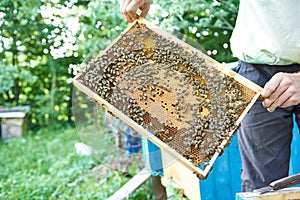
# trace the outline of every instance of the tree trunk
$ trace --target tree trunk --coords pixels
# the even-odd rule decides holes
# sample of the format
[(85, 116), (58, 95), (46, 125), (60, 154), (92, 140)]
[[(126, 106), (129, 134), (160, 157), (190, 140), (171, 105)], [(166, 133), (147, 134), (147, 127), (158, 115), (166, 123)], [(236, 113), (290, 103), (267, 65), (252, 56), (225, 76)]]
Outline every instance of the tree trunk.
[(68, 103), (68, 108), (67, 112), (68, 116), (68, 122), (71, 123), (73, 114), (72, 109), (73, 108), (72, 105), (73, 96), (72, 95), (73, 90), (71, 86), (70, 88), (70, 99)]
[(19, 99), (20, 91), (20, 87), (18, 82), (19, 78), (16, 78), (14, 81), (14, 100), (17, 106), (19, 103)]
[(51, 84), (50, 101), (50, 106), (51, 110), (50, 117), (51, 123), (56, 121), (55, 112), (55, 100), (56, 84), (56, 71), (54, 67), (53, 66), (53, 70)]

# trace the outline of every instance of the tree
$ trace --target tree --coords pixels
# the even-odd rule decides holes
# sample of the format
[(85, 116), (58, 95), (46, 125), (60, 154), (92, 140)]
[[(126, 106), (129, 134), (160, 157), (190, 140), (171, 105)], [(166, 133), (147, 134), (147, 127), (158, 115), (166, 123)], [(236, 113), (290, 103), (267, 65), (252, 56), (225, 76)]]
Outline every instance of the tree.
[[(1, 42), (0, 47), (1, 71), (7, 73), (1, 77), (0, 94), (0, 104), (8, 106), (25, 105), (31, 105), (32, 111), (32, 121), (36, 126), (45, 125), (50, 122), (61, 121), (70, 121), (72, 116), (69, 111), (64, 111), (70, 107), (66, 101), (70, 102), (71, 88), (71, 84), (66, 82), (70, 75), (67, 68), (68, 64), (62, 62), (62, 58), (68, 58), (73, 56), (73, 52), (61, 51), (66, 43), (64, 39), (68, 36), (69, 31), (59, 11), (70, 9), (67, 5), (71, 7), (66, 0), (59, 3), (48, 1), (31, 0), (27, 1), (16, 0), (12, 1), (8, 0), (4, 0), (0, 2), (0, 34)], [(1, 82), (5, 79), (5, 84)], [(76, 58), (71, 61), (74, 62)]]

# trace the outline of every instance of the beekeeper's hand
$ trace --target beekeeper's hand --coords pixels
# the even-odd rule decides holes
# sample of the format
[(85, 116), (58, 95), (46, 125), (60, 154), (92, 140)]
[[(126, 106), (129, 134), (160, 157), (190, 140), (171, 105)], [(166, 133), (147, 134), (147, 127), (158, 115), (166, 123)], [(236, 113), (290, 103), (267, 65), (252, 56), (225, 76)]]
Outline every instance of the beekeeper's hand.
[(138, 16), (136, 12), (138, 10), (141, 12), (139, 16), (143, 17), (145, 18), (150, 8), (151, 0), (120, 0), (120, 11), (125, 19), (126, 21), (131, 22), (135, 20)]
[(263, 106), (266, 107), (269, 112), (273, 112), (277, 107), (285, 108), (290, 106), (297, 105), (300, 103), (300, 72), (296, 73), (285, 73), (281, 72), (276, 74), (266, 83), (262, 92), (262, 96), (264, 97)]

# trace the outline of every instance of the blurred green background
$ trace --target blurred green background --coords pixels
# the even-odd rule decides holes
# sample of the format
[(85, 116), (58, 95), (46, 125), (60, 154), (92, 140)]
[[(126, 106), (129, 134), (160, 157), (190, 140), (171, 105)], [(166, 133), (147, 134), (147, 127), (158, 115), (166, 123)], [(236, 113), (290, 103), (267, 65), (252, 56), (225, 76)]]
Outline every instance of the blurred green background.
[[(116, 38), (128, 24), (121, 16), (119, 9), (119, 1), (96, 0), (90, 1), (64, 0), (1, 0), (0, 8), (0, 105), (5, 106), (31, 105), (31, 128), (37, 128), (55, 124), (59, 125), (72, 123), (73, 117), (72, 110), (72, 88), (71, 79), (78, 71), (84, 62), (96, 55)], [(147, 19), (170, 32), (181, 33), (190, 41), (209, 55), (220, 62), (230, 62), (236, 60), (232, 56), (229, 45), (229, 39), (234, 26), (238, 7), (238, 0), (218, 1), (204, 1), (199, 0), (189, 1), (178, 0), (168, 1), (153, 0)]]
[[(134, 174), (125, 173), (96, 168), (102, 163), (92, 157), (84, 157), (76, 155), (73, 144), (81, 140), (76, 134), (72, 105), (73, 89), (71, 80), (85, 65), (88, 61), (111, 43), (129, 24), (122, 18), (119, 9), (119, 1), (97, 0), (0, 0), (0, 106), (9, 107), (27, 105), (31, 106), (29, 129), (29, 134), (16, 139), (0, 142), (0, 199), (105, 199), (115, 191)], [(195, 0), (191, 1), (177, 0), (163, 1), (153, 0), (147, 19), (166, 30), (173, 33), (215, 59), (220, 62), (229, 62), (236, 61), (230, 50), (229, 40), (236, 20), (239, 1), (235, 0), (222, 1), (212, 0)], [(150, 187), (148, 183), (130, 198), (135, 199), (146, 199), (153, 198), (149, 193)], [(99, 178), (99, 173), (105, 174)]]

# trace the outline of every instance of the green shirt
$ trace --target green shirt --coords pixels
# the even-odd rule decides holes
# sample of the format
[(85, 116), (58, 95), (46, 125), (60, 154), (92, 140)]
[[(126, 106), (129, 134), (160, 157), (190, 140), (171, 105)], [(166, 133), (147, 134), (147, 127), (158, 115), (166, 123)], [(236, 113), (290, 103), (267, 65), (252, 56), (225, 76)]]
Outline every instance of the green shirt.
[(238, 15), (235, 28), (230, 41), (231, 43), (231, 48), (234, 56), (245, 62), (260, 64), (279, 65), (287, 65), (293, 63), (300, 63), (300, 0), (241, 0), (240, 3)]

